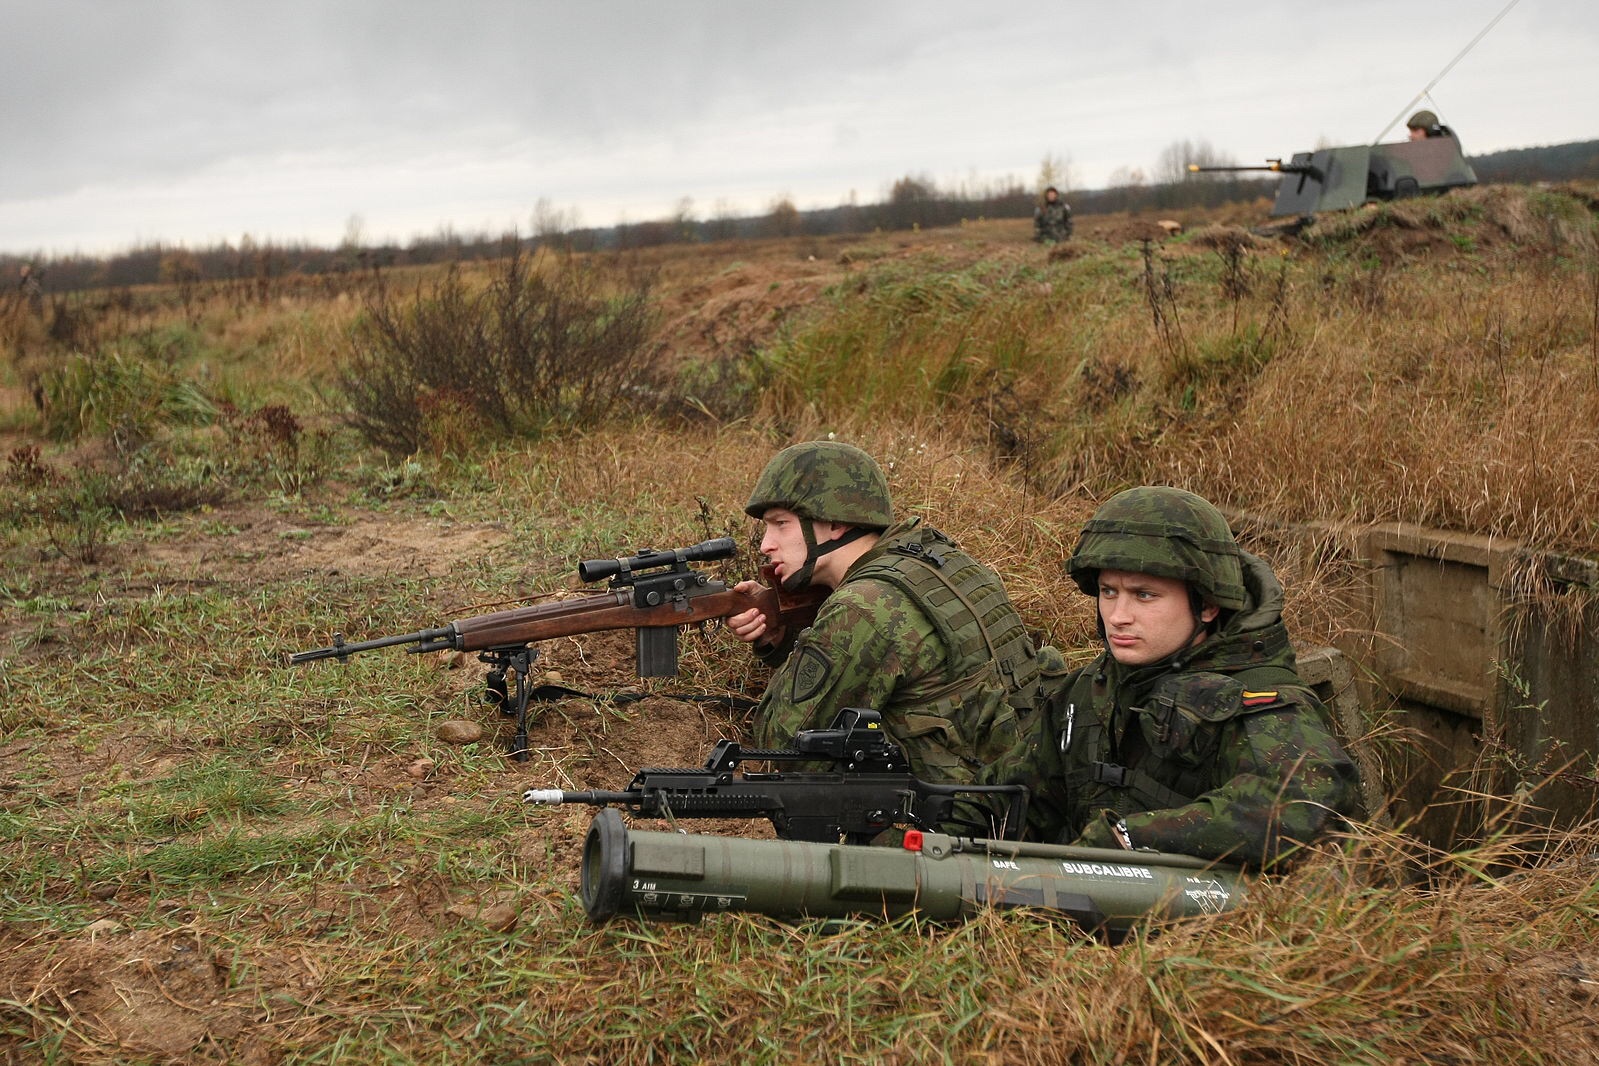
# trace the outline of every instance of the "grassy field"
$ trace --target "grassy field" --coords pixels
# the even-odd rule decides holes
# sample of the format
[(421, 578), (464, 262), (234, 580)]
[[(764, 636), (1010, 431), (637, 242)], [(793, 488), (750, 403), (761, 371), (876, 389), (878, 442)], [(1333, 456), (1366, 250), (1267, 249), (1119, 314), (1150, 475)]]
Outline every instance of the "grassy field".
[[(1090, 606), (1060, 571), (1082, 522), (1110, 492), (1146, 480), (1181, 485), (1238, 509), (1343, 527), (1396, 518), (1599, 555), (1599, 189), (1501, 187), (1322, 219), (1293, 242), (1252, 237), (1239, 215), (1184, 218), (1188, 233), (1166, 240), (1150, 217), (1083, 218), (1073, 244), (1048, 256), (1017, 222), (983, 222), (923, 233), (657, 249), (632, 261), (524, 262), (529, 277), (598, 270), (562, 307), (597, 298), (614, 319), (630, 294), (644, 295), (649, 335), (619, 378), (587, 356), (495, 368), (518, 388), (423, 376), (462, 335), (415, 311), (457, 305), (501, 339), (537, 331), (507, 300), (507, 267), (275, 282), (269, 288), (85, 293), (39, 317), (0, 302), (0, 823), (0, 1060), (19, 1063), (318, 1062), (1580, 1063), (1599, 1060), (1599, 826), (1544, 838), (1518, 825), (1515, 798), (1467, 797), (1491, 812), (1482, 839), (1445, 854), (1373, 825), (1293, 875), (1260, 883), (1235, 914), (1148, 930), (1113, 948), (1046, 917), (992, 913), (958, 927), (864, 921), (824, 926), (731, 915), (695, 925), (589, 924), (574, 894), (588, 812), (523, 806), (527, 786), (620, 788), (639, 766), (697, 766), (717, 738), (744, 734), (741, 717), (670, 693), (760, 694), (764, 672), (717, 626), (684, 635), (679, 678), (639, 682), (626, 634), (555, 640), (541, 647), (538, 676), (594, 693), (642, 687), (640, 702), (562, 701), (537, 719), (526, 764), (502, 755), (508, 725), (479, 701), (482, 668), (469, 656), (387, 654), (290, 669), (286, 652), (427, 626), (578, 587), (576, 561), (733, 535), (740, 556), (707, 568), (730, 581), (755, 571), (745, 494), (776, 447), (831, 433), (880, 457), (902, 510), (923, 515), (1001, 571), (1025, 619), (1075, 659), (1092, 654)], [(1323, 645), (1362, 625), (1346, 569), (1332, 555), (1273, 559), (1289, 588), (1287, 619), (1300, 642)], [(420, 368), (385, 357), (371, 327), (383, 314), (428, 342)], [(408, 445), (388, 451), (354, 429), (365, 401)], [(483, 740), (451, 745), (436, 735), (449, 719), (483, 724)]]

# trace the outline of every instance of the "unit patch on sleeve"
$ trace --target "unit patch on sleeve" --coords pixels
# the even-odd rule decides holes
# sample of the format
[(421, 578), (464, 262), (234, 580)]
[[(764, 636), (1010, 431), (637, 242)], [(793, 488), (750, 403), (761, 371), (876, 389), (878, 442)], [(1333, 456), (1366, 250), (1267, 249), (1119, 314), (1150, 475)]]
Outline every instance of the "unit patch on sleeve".
[(822, 691), (831, 673), (833, 666), (828, 656), (822, 651), (810, 645), (804, 645), (795, 652), (796, 659), (790, 700), (796, 703), (804, 702)]

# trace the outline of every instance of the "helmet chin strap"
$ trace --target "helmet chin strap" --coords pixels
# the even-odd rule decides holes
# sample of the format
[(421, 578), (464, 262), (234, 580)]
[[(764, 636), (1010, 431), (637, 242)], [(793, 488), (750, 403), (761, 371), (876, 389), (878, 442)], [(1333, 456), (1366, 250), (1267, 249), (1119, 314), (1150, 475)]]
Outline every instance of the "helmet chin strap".
[(783, 579), (781, 583), (782, 590), (789, 593), (796, 593), (810, 586), (814, 576), (815, 565), (820, 558), (872, 532), (868, 527), (852, 526), (841, 536), (822, 545), (816, 540), (814, 522), (808, 518), (801, 518), (801, 527), (807, 550), (807, 555), (804, 565), (793, 574)]
[(1165, 660), (1171, 670), (1181, 670), (1185, 664), (1187, 654), (1196, 647), (1196, 639), (1203, 633), (1208, 633), (1208, 624), (1202, 620), (1201, 615), (1197, 612), (1193, 615), (1194, 627), (1187, 641)]

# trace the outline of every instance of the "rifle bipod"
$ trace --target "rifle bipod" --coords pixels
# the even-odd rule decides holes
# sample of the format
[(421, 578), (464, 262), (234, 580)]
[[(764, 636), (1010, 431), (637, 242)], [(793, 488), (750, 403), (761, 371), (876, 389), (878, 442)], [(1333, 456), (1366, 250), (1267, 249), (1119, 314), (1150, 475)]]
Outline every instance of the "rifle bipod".
[[(529, 645), (515, 649), (492, 649), (481, 652), (477, 658), (490, 666), (485, 685), (484, 702), (496, 707), (503, 716), (516, 718), (516, 730), (506, 752), (517, 762), (528, 761), (528, 706), (533, 695), (529, 680), (529, 674), (538, 654), (535, 648)], [(515, 675), (514, 698), (507, 676), (513, 670)]]

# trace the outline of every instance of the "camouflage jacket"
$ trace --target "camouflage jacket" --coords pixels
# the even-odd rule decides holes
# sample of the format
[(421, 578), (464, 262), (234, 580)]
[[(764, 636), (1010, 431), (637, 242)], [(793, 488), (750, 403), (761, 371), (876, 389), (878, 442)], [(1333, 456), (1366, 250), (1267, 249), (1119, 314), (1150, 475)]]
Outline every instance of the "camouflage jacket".
[(914, 518), (888, 528), (869, 552), (854, 563), (775, 673), (756, 711), (755, 740), (766, 747), (786, 744), (801, 729), (826, 727), (845, 706), (880, 710), (888, 730), (905, 749), (915, 775), (929, 781), (971, 781), (981, 766), (1017, 743), (1017, 717), (1032, 709), (1039, 672), (1037, 652), (997, 575), (943, 536)]
[(1071, 208), (1062, 200), (1058, 200), (1053, 203), (1044, 203), (1035, 208), (1034, 222), (1035, 230), (1035, 240), (1059, 242), (1071, 237), (1073, 229)]
[(1028, 837), (1102, 847), (1120, 847), (1113, 826), (1123, 821), (1131, 845), (1260, 867), (1273, 866), (1297, 844), (1311, 842), (1357, 811), (1358, 771), (1331, 731), (1324, 706), (1298, 676), (1288, 635), (1280, 620), (1281, 587), (1264, 562), (1244, 552), (1244, 578), (1252, 601), (1177, 665), (1171, 661), (1139, 668), (1122, 667), (1107, 652), (1087, 667), (1044, 682), (1045, 695), (1031, 735), (983, 774), (984, 781), (1028, 784), (1031, 790)]

